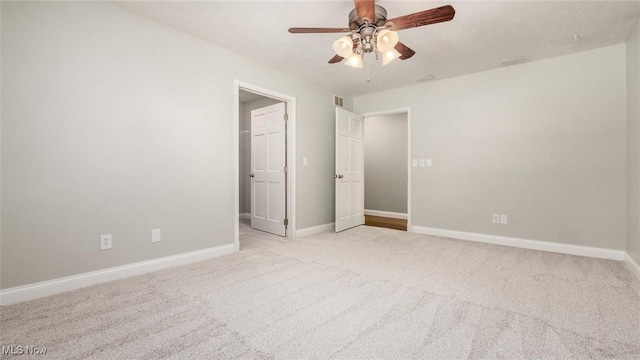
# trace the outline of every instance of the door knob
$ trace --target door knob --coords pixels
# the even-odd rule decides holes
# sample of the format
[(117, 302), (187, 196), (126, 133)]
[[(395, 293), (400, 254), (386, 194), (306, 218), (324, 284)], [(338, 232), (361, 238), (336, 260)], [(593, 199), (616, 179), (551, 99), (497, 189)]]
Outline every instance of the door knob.
[(254, 176), (254, 175), (252, 172), (249, 176), (249, 177), (253, 178)]
[(341, 179), (345, 177), (343, 175), (339, 175), (338, 178)]
[(336, 174), (335, 173), (334, 178), (335, 180), (336, 178), (339, 179), (341, 179), (345, 176)]

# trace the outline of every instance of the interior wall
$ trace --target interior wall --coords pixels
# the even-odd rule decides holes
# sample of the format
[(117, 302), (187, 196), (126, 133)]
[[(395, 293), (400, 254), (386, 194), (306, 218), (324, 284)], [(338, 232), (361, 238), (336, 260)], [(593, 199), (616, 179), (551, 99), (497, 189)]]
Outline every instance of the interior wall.
[(254, 100), (242, 104), (240, 115), (240, 125), (241, 131), (250, 131), (241, 135), (240, 144), (241, 148), (240, 157), (240, 176), (239, 180), (241, 185), (240, 190), (240, 213), (251, 213), (251, 179), (249, 176), (251, 172), (251, 112), (254, 110), (281, 102), (281, 101), (265, 97)]
[[(2, 220), (2, 190), (2, 157), (0, 153), (0, 289), (2, 289)], [(0, 84), (2, 84), (2, 28), (2, 6), (0, 6)], [(0, 152), (2, 148), (2, 113), (1, 108), (0, 111)], [(2, 86), (0, 86), (0, 99), (2, 99)], [(0, 103), (0, 107), (2, 107), (1, 102)]]
[[(2, 110), (1, 158), (2, 164), (2, 289), (232, 243), (234, 239), (235, 178), (234, 79), (297, 98), (297, 208), (298, 229), (332, 222), (333, 198), (334, 124), (333, 91), (141, 17), (105, 2), (1, 2), (2, 89)], [(113, 249), (99, 251), (100, 234), (113, 234)], [(162, 229), (162, 242), (151, 244), (151, 229)], [(303, 168), (302, 155), (315, 153), (316, 160)]]
[(407, 113), (399, 114), (366, 117), (364, 121), (365, 184), (365, 209), (400, 213), (407, 214), (407, 208), (408, 146), (408, 128)]
[(640, 35), (640, 22), (638, 22), (626, 44), (626, 75), (627, 97), (627, 190), (627, 207), (626, 250), (629, 254), (636, 262), (640, 263)]
[[(433, 167), (419, 167), (412, 171), (412, 224), (418, 226), (622, 250), (625, 246), (626, 131), (625, 44), (468, 75), (353, 98), (355, 111), (361, 113), (374, 112), (392, 108), (412, 107), (411, 158), (433, 158)], [(492, 214), (508, 214), (508, 225), (492, 224)]]

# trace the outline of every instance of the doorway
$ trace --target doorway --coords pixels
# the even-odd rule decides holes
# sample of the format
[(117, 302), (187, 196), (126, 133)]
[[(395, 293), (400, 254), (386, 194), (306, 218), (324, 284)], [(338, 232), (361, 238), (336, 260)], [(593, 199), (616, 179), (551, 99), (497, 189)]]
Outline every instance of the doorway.
[[(234, 125), (236, 178), (235, 187), (235, 244), (236, 250), (240, 250), (241, 233), (246, 234), (248, 228), (256, 239), (263, 233), (265, 238), (278, 238), (270, 233), (293, 238), (295, 226), (295, 183), (291, 180), (295, 178), (295, 153), (295, 98), (252, 85), (235, 81), (234, 85), (235, 99), (235, 120)], [(265, 163), (269, 168), (265, 169)]]
[[(404, 108), (360, 115), (338, 107), (336, 111), (336, 132), (335, 139), (336, 153), (334, 178), (336, 182), (335, 193), (335, 231), (340, 232), (366, 223), (366, 217), (370, 218), (369, 225), (386, 227), (411, 231), (411, 115), (410, 108)], [(367, 118), (369, 119), (373, 133), (378, 118), (397, 122), (393, 130), (383, 126), (377, 131), (378, 136), (371, 139), (372, 154), (366, 154), (364, 143), (367, 136)], [(368, 207), (365, 207), (365, 189), (367, 185), (366, 175), (368, 171), (365, 167), (366, 159), (371, 160), (369, 167), (374, 164), (381, 169), (372, 173), (376, 178), (369, 187), (369, 196)], [(391, 141), (394, 145), (394, 156), (390, 158), (385, 149)], [(380, 201), (376, 201), (377, 195), (384, 195)], [(396, 134), (394, 139), (390, 139), (390, 132)], [(384, 163), (379, 159), (387, 159)]]
[(408, 206), (409, 198), (408, 194), (410, 165), (409, 164), (409, 128), (408, 114), (406, 111), (397, 113), (383, 113), (375, 115), (365, 115), (364, 120), (364, 131), (365, 201), (364, 209), (365, 225), (388, 228), (406, 231), (408, 227)]

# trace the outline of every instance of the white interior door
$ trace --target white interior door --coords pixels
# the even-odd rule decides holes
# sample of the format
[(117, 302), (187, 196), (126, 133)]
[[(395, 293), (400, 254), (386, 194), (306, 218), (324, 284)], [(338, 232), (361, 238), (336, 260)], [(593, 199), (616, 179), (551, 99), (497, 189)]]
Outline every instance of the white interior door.
[(340, 108), (336, 108), (336, 156), (335, 165), (336, 169), (335, 180), (335, 231), (337, 232), (360, 225), (364, 224), (364, 162), (363, 139), (363, 116), (345, 110)]
[(284, 102), (251, 111), (251, 227), (256, 229), (283, 236), (286, 230), (285, 221), (286, 214), (285, 203), (286, 156), (285, 152), (286, 146), (285, 139), (286, 133), (285, 104)]

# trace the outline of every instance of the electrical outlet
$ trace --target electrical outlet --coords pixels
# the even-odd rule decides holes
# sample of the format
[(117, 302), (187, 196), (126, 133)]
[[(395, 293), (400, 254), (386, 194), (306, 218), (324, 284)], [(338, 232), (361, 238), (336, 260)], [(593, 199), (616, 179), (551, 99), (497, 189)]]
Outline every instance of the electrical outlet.
[(493, 214), (492, 217), (492, 222), (495, 224), (500, 224), (500, 215), (498, 214)]
[(161, 240), (161, 229), (153, 229), (152, 232), (152, 237), (151, 242), (153, 243), (162, 241)]
[(507, 219), (507, 215), (503, 214), (501, 215), (500, 216), (500, 224), (506, 224), (508, 223)]
[(101, 235), (100, 238), (100, 249), (103, 250), (107, 250), (112, 248), (112, 235), (110, 234), (106, 234), (108, 235)]

